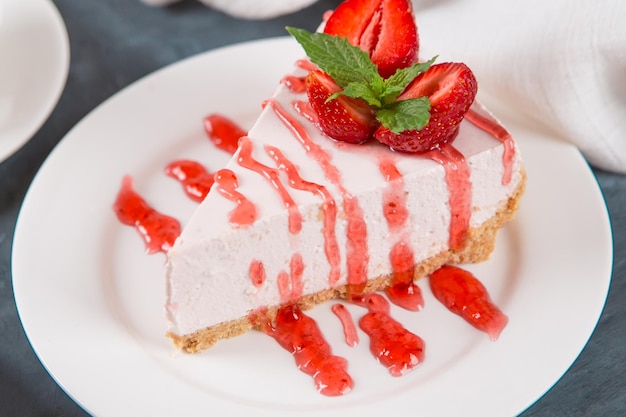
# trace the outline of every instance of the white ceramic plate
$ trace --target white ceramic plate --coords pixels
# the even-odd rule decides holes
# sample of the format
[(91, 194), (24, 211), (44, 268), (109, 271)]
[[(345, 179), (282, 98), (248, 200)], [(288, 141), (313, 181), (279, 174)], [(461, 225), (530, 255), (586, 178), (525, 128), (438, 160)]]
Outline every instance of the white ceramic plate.
[(423, 366), (400, 378), (393, 378), (370, 356), (366, 335), (355, 349), (346, 346), (338, 320), (330, 313), (330, 302), (311, 311), (335, 351), (349, 361), (349, 370), (355, 381), (354, 391), (338, 399), (318, 395), (310, 378), (297, 370), (292, 358), (270, 338), (256, 332), (222, 342), (200, 355), (179, 354), (164, 336), (164, 255), (145, 255), (142, 241), (133, 229), (120, 225), (111, 209), (123, 175), (132, 174), (137, 191), (160, 211), (186, 220), (195, 206), (177, 183), (163, 174), (163, 168), (172, 160), (185, 157), (202, 161), (211, 171), (220, 168), (228, 156), (213, 147), (203, 133), (202, 118), (213, 111), (228, 115), (249, 129), (265, 99), (301, 53), (291, 40), (277, 39), (239, 45), (200, 55), (156, 72), (114, 96), (81, 121), (54, 150), (37, 175), (27, 195), (17, 223), (12, 263), (15, 295), (22, 323), (40, 359), (59, 384), (86, 409), (98, 416), (137, 415), (175, 415), (203, 410), (220, 415), (342, 415), (379, 416), (387, 412), (412, 410), (422, 415), (515, 415), (531, 404), (561, 377), (583, 348), (596, 324), (604, 304), (610, 280), (612, 248), (609, 224), (603, 199), (592, 174), (577, 150), (527, 126), (512, 124), (510, 129), (519, 139), (527, 166), (529, 187), (517, 219), (501, 232), (492, 261), (469, 267), (485, 283), (494, 299), (509, 316), (510, 323), (496, 343), (441, 307), (422, 281), (426, 307), (417, 314), (393, 309), (394, 316), (424, 339), (428, 348)]
[(64, 23), (58, 11), (50, 0), (2, 0), (0, 15), (0, 54), (2, 63), (0, 67), (0, 162), (9, 157), (33, 136), (49, 116), (59, 99), (68, 76), (70, 51), (68, 38)]

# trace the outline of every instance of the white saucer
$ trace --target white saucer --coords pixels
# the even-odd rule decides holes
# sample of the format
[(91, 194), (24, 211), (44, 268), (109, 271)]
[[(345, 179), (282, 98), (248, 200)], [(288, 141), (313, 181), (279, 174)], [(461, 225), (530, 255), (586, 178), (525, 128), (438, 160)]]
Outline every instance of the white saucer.
[(0, 68), (0, 162), (4, 161), (28, 141), (39, 129), (50, 115), (61, 95), (68, 75), (70, 58), (69, 40), (64, 23), (57, 9), (50, 0), (2, 0), (0, 7), (0, 54), (2, 61)]

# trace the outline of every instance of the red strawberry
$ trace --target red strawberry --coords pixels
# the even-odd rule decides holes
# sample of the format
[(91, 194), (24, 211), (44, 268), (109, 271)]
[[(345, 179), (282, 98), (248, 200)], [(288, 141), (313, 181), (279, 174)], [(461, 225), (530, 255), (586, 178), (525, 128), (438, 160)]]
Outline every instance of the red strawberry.
[(319, 70), (312, 70), (306, 79), (308, 99), (313, 109), (318, 116), (318, 124), (321, 130), (328, 136), (334, 139), (350, 143), (360, 143), (370, 138), (376, 123), (374, 112), (367, 103), (360, 99), (356, 99), (341, 95), (335, 99), (327, 101), (328, 97), (342, 90), (329, 75)]
[(491, 340), (496, 340), (508, 322), (507, 316), (498, 309), (492, 302), (486, 289), (481, 282), (468, 271), (454, 266), (444, 266), (430, 275), (429, 283), (434, 296), (452, 312), (460, 316), (476, 328), (487, 333)]
[(473, 102), (477, 92), (477, 82), (471, 70), (464, 63), (443, 63), (434, 65), (428, 70), (420, 75), (408, 85), (404, 92), (399, 96), (398, 100), (417, 98), (427, 95), (431, 104), (430, 118), (428, 124), (420, 130), (409, 130), (397, 134), (382, 126), (375, 131), (374, 138), (396, 150), (410, 152), (428, 151), (439, 144), (452, 140), (458, 131), (458, 127), (464, 116)]
[(347, 0), (340, 4), (326, 22), (324, 33), (346, 37), (351, 44), (359, 47), (370, 55), (373, 63), (377, 65), (380, 75), (386, 78), (393, 74), (397, 69), (409, 66), (415, 62), (418, 54), (419, 40), (415, 20), (413, 15), (411, 2), (407, 0)]

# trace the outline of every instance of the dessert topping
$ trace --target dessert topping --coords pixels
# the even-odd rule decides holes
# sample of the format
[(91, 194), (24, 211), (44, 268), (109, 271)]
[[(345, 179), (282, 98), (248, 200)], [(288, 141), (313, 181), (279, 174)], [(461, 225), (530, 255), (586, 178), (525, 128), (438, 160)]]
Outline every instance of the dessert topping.
[(249, 270), (249, 275), (254, 286), (258, 288), (262, 286), (266, 279), (266, 274), (264, 264), (259, 260), (255, 259), (250, 263)]
[(496, 340), (508, 322), (508, 318), (497, 306), (493, 304), (487, 291), (483, 284), (468, 271), (454, 266), (444, 266), (430, 275), (429, 283), (434, 296), (452, 312), (460, 316), (476, 328), (487, 333), (491, 340)]
[(382, 365), (386, 367), (392, 376), (401, 376), (419, 365), (423, 362), (425, 354), (425, 344), (421, 338), (408, 330), (389, 315), (390, 305), (380, 294), (371, 294), (363, 298), (363, 306), (368, 307), (368, 313), (360, 319), (359, 326), (370, 338), (370, 351)]
[(236, 161), (243, 167), (251, 170), (257, 173), (267, 180), (275, 190), (282, 201), (284, 206), (288, 210), (289, 216), (289, 229), (290, 233), (295, 234), (299, 233), (302, 227), (302, 216), (295, 201), (283, 183), (279, 178), (279, 171), (276, 169), (263, 164), (256, 160), (252, 155), (253, 149), (253, 142), (246, 136), (240, 137), (240, 150)]
[(338, 396), (348, 393), (353, 387), (353, 380), (347, 372), (348, 363), (344, 358), (333, 355), (330, 345), (326, 341), (315, 320), (304, 314), (297, 305), (287, 305), (279, 309), (274, 324), (267, 320), (260, 323), (261, 329), (267, 334), (275, 339), (279, 345), (292, 354), (299, 369), (303, 372), (313, 377), (317, 390), (321, 393), (328, 396)]
[[(397, 64), (390, 73), (383, 76), (373, 54), (353, 39), (344, 32), (337, 36), (326, 33), (311, 33), (306, 30), (288, 27), (288, 31), (302, 46), (312, 62), (322, 70), (312, 70), (307, 78), (307, 94), (312, 107), (318, 116), (318, 125), (326, 135), (336, 140), (352, 143), (360, 143), (374, 138), (396, 150), (406, 152), (418, 152), (427, 151), (454, 138), (459, 124), (473, 102), (477, 92), (477, 82), (471, 70), (463, 63), (446, 63), (433, 65), (436, 57), (424, 63)], [(402, 32), (392, 31), (384, 36), (388, 43), (393, 36), (402, 38)]]
[(464, 155), (453, 146), (446, 143), (425, 153), (427, 157), (443, 166), (445, 171), (445, 178), (449, 191), (450, 220), (449, 229), (449, 246), (452, 250), (461, 251), (465, 246), (466, 239), (469, 229), (472, 210), (472, 185), (470, 175), (470, 168)]
[(398, 68), (402, 68), (412, 65), (417, 59), (417, 54), (419, 43), (418, 35), (410, 1), (404, 0), (348, 0), (341, 3), (327, 20), (323, 31), (328, 34), (345, 37), (353, 45), (359, 47), (369, 55), (382, 77), (390, 77)]
[(217, 191), (223, 196), (232, 202), (236, 203), (236, 207), (230, 212), (229, 219), (230, 223), (235, 227), (248, 227), (256, 221), (257, 217), (257, 213), (256, 206), (237, 190), (238, 186), (238, 180), (234, 172), (228, 169), (220, 169), (215, 175), (214, 180), (217, 185)]
[(323, 201), (322, 207), (324, 223), (323, 231), (324, 239), (324, 250), (330, 266), (329, 277), (329, 285), (335, 286), (340, 278), (340, 256), (339, 247), (336, 235), (336, 230), (337, 208), (336, 203), (332, 195), (325, 186), (319, 184), (306, 181), (301, 177), (296, 166), (277, 148), (272, 146), (266, 145), (265, 149), (268, 154), (276, 163), (280, 170), (284, 172), (287, 176), (291, 187), (300, 190), (307, 191), (320, 197)]
[(304, 285), (302, 281), (302, 277), (304, 269), (304, 265), (301, 254), (296, 252), (292, 256), (289, 265), (290, 272), (288, 273), (284, 270), (280, 271), (277, 278), (277, 283), (282, 303), (283, 302), (288, 302), (296, 300), (302, 296)]
[(357, 98), (352, 98), (345, 95), (338, 95), (335, 100), (329, 98), (342, 90), (329, 75), (319, 70), (313, 70), (306, 79), (307, 87), (307, 93), (310, 104), (317, 116), (317, 122), (324, 133), (334, 139), (349, 143), (357, 144), (369, 139), (373, 130), (376, 126), (375, 121), (375, 113), (365, 101)]
[(391, 237), (397, 240), (390, 251), (389, 258), (392, 269), (392, 279), (389, 287), (385, 289), (386, 296), (395, 304), (410, 311), (417, 311), (421, 309), (424, 303), (421, 291), (414, 281), (415, 267), (414, 254), (409, 242), (410, 217), (407, 205), (407, 196), (404, 185), (404, 178), (391, 158), (385, 158), (380, 161), (379, 168), (381, 173), (389, 184), (383, 195), (383, 213), (388, 225)]
[(237, 150), (239, 137), (240, 138), (248, 133), (230, 119), (219, 114), (210, 114), (204, 118), (204, 127), (207, 134), (212, 143), (220, 149), (224, 150), (232, 155)]
[(513, 167), (513, 163), (515, 155), (515, 149), (512, 136), (510, 134), (499, 122), (492, 117), (484, 115), (473, 109), (470, 109), (466, 115), (466, 119), (479, 128), (490, 134), (495, 138), (503, 143), (504, 147), (504, 150), (502, 158), (504, 170), (503, 169), (502, 184), (504, 185), (508, 185), (512, 179)]
[(412, 81), (398, 98), (399, 102), (426, 96), (430, 102), (430, 117), (428, 123), (420, 128), (409, 128), (399, 132), (395, 131), (384, 125), (378, 127), (373, 136), (380, 142), (400, 151), (413, 152), (427, 151), (434, 148), (439, 144), (452, 140), (457, 134), (459, 125), (473, 102), (477, 92), (477, 82), (471, 70), (464, 63), (443, 63), (431, 66), (428, 70), (420, 74)]
[(166, 253), (173, 246), (174, 242), (181, 232), (181, 227), (179, 221), (169, 216), (159, 213), (146, 202), (133, 188), (133, 182), (131, 176), (125, 176), (122, 181), (122, 185), (117, 195), (113, 208), (120, 222), (126, 225), (134, 226), (143, 239), (148, 254), (159, 252)]
[(302, 124), (292, 116), (275, 100), (269, 98), (266, 102), (299, 143), (303, 146), (306, 151), (318, 164), (323, 171), (327, 180), (336, 186), (343, 200), (343, 209), (348, 222), (347, 229), (346, 253), (349, 290), (354, 293), (359, 293), (363, 288), (367, 280), (367, 271), (369, 260), (369, 252), (367, 238), (367, 226), (359, 200), (346, 189), (341, 178), (341, 171), (334, 165), (328, 152), (313, 141)]
[[(378, 72), (378, 68), (371, 60), (368, 53), (350, 44), (346, 38), (320, 33), (311, 33), (306, 30), (288, 27), (287, 29), (302, 46), (313, 63), (319, 66), (335, 85), (326, 81), (326, 88), (330, 94), (321, 97), (315, 79), (320, 73), (313, 70), (307, 79), (309, 100), (320, 118), (320, 126), (326, 135), (338, 140), (344, 140), (342, 136), (333, 137), (333, 130), (326, 130), (324, 126), (332, 124), (333, 120), (324, 123), (323, 118), (336, 115), (336, 111), (329, 110), (319, 111), (320, 105), (330, 106), (339, 96), (354, 99), (348, 103), (354, 107), (362, 108), (357, 114), (372, 113), (372, 122), (368, 129), (362, 129), (360, 140), (350, 140), (354, 143), (370, 139), (376, 126), (382, 125), (397, 133), (411, 129), (419, 129), (427, 124), (429, 117), (430, 104), (427, 97), (414, 98), (398, 101), (398, 97), (415, 77), (430, 67), (434, 59), (424, 63), (417, 63), (405, 68), (400, 68), (391, 77), (383, 78)], [(340, 118), (337, 122), (342, 123)]]
[(359, 339), (355, 324), (352, 317), (350, 313), (344, 305), (339, 303), (335, 303), (331, 308), (332, 312), (338, 317), (342, 325), (344, 332), (344, 337), (347, 345), (351, 347), (355, 347), (359, 343)]
[(392, 248), (389, 255), (393, 273), (390, 286), (385, 289), (385, 293), (390, 300), (396, 305), (410, 311), (418, 311), (422, 309), (424, 302), (421, 290), (414, 281), (415, 269), (414, 253), (406, 240), (399, 240)]
[(168, 164), (165, 169), (166, 174), (180, 182), (187, 196), (198, 203), (204, 200), (214, 182), (214, 175), (208, 172), (203, 165), (195, 161), (189, 160), (177, 160)]

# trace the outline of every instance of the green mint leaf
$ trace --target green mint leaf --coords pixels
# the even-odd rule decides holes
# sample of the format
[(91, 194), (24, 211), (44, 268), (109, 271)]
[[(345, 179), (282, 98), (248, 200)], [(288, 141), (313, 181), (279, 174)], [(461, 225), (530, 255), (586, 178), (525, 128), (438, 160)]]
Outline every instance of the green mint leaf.
[(437, 57), (423, 63), (418, 63), (406, 68), (398, 69), (391, 77), (384, 79), (379, 75), (377, 67), (372, 62), (368, 54), (357, 47), (353, 46), (343, 37), (333, 36), (322, 33), (311, 33), (305, 30), (291, 27), (287, 27), (287, 31), (300, 43), (310, 60), (326, 73), (341, 87), (342, 91), (333, 94), (326, 100), (332, 100), (342, 95), (363, 100), (371, 107), (376, 110), (376, 117), (382, 124), (396, 134), (410, 130), (420, 130), (427, 124), (430, 118), (430, 100), (426, 97), (397, 101), (397, 99), (406, 88), (419, 74), (428, 70)]
[(428, 123), (430, 116), (430, 102), (427, 97), (420, 97), (420, 98), (398, 101), (376, 112), (376, 118), (380, 121), (382, 125), (388, 128), (393, 132), (397, 134), (407, 130), (420, 130)]
[(386, 104), (394, 102), (397, 98), (416, 77), (423, 72), (427, 71), (437, 58), (436, 56), (426, 62), (413, 64), (413, 65), (409, 67), (399, 69), (390, 77), (384, 80), (384, 91), (381, 97), (381, 101)]
[(403, 68), (398, 69), (392, 76), (385, 80), (386, 87), (398, 86), (403, 89), (421, 73), (426, 71), (430, 68), (437, 58), (437, 55), (428, 61), (421, 63), (416, 63), (409, 67)]
[(379, 99), (379, 95), (378, 92), (374, 91), (371, 85), (364, 83), (354, 82), (349, 84), (345, 87), (343, 91), (334, 94), (330, 96), (327, 100), (328, 101), (335, 98), (340, 95), (344, 95), (349, 97), (361, 99), (365, 101), (371, 106), (377, 108), (381, 108), (382, 104)]
[(287, 31), (299, 42), (311, 61), (331, 76), (336, 83), (343, 88), (347, 87), (350, 83), (372, 83), (378, 77), (382, 83), (382, 78), (378, 73), (376, 65), (371, 62), (368, 54), (359, 48), (351, 45), (346, 38), (317, 32), (311, 33), (303, 29), (287, 27)]

